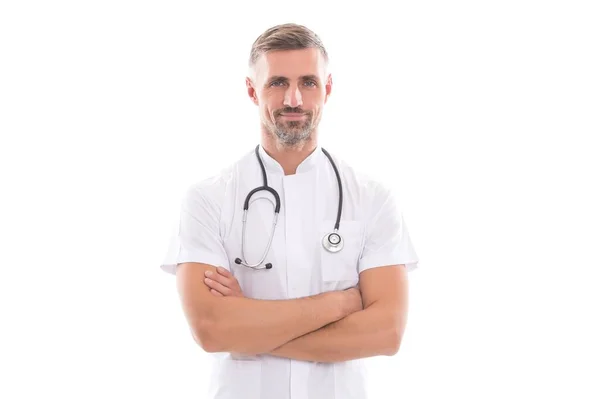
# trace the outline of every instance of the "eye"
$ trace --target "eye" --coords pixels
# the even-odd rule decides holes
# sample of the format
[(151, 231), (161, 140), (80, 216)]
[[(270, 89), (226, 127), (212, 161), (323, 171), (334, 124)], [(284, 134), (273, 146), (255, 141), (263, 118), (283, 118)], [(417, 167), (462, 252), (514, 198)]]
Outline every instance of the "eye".
[(316, 87), (317, 85), (318, 84), (314, 81), (310, 80), (311, 81), (305, 81), (305, 84), (309, 86), (310, 87)]
[(270, 85), (271, 86), (277, 86), (275, 87), (279, 86), (279, 83), (284, 83), (284, 82), (280, 80), (275, 80), (277, 81), (273, 81)]

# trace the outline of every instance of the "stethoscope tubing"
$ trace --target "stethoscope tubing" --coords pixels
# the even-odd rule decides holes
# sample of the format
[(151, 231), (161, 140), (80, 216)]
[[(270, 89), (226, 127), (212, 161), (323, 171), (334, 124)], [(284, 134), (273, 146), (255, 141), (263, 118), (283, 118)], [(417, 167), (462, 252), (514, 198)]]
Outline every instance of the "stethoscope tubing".
[[(263, 186), (256, 187), (247, 194), (244, 202), (242, 224), (243, 224), (241, 246), (243, 260), (237, 257), (235, 262), (256, 270), (261, 263), (265, 260), (272, 243), (280, 209), (281, 204), (279, 195), (275, 189), (271, 188), (268, 184), (265, 168), (260, 156), (259, 151), (260, 144), (255, 147), (255, 154), (260, 165), (263, 178)], [(251, 197), (256, 193), (264, 190), (269, 192), (275, 197), (274, 218), (268, 244), (259, 262), (252, 264), (245, 263), (245, 253), (244, 249), (247, 215)], [(338, 234), (340, 224), (343, 201), (343, 195), (341, 179), (339, 172), (330, 154), (324, 148), (320, 148), (327, 157), (335, 172), (338, 185), (338, 208), (336, 220), (333, 233), (330, 233), (323, 238), (323, 245), (325, 249), (331, 252), (338, 252), (343, 247), (343, 238)], [(267, 263), (264, 268), (269, 269), (272, 267), (272, 263)], [(332, 237), (337, 237), (336, 242), (332, 242)]]

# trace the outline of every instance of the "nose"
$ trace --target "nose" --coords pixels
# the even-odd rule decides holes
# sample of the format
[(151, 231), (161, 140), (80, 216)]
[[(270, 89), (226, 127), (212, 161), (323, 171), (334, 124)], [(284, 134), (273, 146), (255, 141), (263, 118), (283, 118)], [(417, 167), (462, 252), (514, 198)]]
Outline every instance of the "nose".
[(285, 94), (284, 103), (284, 105), (293, 108), (297, 107), (302, 106), (302, 97), (301, 93), (299, 89), (296, 85), (290, 85), (288, 89)]

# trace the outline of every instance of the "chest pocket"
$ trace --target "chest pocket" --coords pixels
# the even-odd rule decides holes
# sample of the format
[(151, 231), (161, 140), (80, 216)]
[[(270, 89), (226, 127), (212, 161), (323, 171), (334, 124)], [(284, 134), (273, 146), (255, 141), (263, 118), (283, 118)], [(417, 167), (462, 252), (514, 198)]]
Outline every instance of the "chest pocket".
[(335, 224), (335, 220), (326, 220), (321, 223), (319, 242), (321, 267), (321, 272), (324, 291), (339, 290), (348, 288), (357, 285), (359, 280), (358, 267), (359, 257), (362, 251), (363, 239), (363, 234), (362, 223), (359, 221), (340, 221), (340, 228), (338, 232), (343, 239), (343, 248), (338, 252), (333, 253), (328, 251), (323, 247), (322, 242), (323, 237), (332, 232)]

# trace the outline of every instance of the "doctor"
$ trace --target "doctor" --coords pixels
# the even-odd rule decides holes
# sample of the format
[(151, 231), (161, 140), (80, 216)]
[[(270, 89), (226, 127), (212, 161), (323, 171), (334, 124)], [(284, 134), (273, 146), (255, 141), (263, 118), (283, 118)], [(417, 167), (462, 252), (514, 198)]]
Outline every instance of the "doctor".
[(417, 267), (418, 260), (397, 202), (385, 185), (357, 171), (318, 144), (319, 122), (332, 89), (332, 80), (327, 71), (328, 55), (318, 36), (303, 25), (285, 24), (270, 28), (257, 38), (251, 50), (249, 75), (246, 80), (248, 96), (260, 113), (260, 144), (217, 175), (191, 184), (183, 197), (177, 228), (161, 268), (174, 275), (183, 310), (195, 342), (214, 357), (209, 398), (221, 399), (366, 399), (364, 357), (395, 355), (399, 349), (407, 321), (408, 307), (407, 272)]

